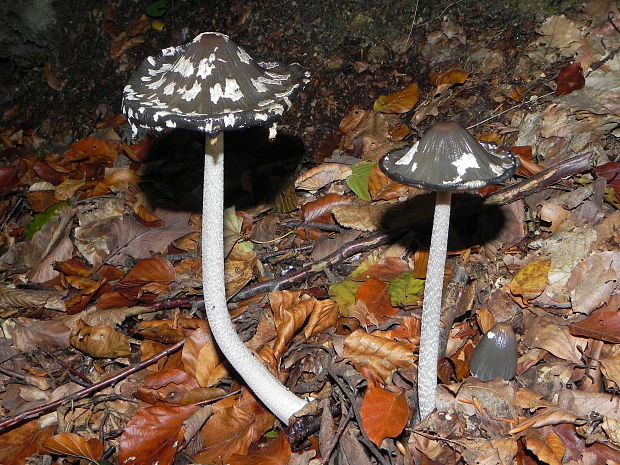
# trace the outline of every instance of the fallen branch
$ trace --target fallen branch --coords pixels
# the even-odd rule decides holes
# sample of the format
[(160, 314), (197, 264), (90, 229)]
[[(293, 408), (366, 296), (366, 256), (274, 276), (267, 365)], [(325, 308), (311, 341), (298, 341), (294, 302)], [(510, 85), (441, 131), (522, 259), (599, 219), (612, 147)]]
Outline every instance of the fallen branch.
[(183, 347), (185, 340), (183, 340), (159, 353), (143, 361), (138, 364), (128, 368), (113, 376), (79, 391), (52, 402), (25, 411), (0, 421), (0, 431), (1, 431), (23, 421), (36, 418), (42, 414), (50, 412), (65, 403), (70, 402), (86, 397), (91, 394), (114, 384), (124, 379), (128, 376), (141, 370), (155, 363), (161, 359), (178, 351)]
[(292, 285), (303, 281), (309, 278), (313, 275), (341, 262), (345, 259), (351, 256), (388, 243), (400, 236), (402, 232), (391, 231), (387, 232), (374, 233), (364, 238), (349, 242), (335, 252), (314, 263), (307, 266), (296, 272), (266, 281), (254, 284), (246, 287), (236, 294), (231, 300), (233, 302), (239, 301), (262, 293), (270, 292), (286, 288)]

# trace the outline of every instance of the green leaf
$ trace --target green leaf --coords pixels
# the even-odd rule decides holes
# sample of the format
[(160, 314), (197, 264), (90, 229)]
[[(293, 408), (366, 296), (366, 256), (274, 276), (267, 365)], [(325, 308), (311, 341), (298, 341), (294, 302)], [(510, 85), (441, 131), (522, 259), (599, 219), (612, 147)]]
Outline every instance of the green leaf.
[(421, 300), (424, 288), (424, 280), (413, 278), (412, 273), (410, 272), (405, 272), (390, 282), (387, 291), (392, 306), (414, 305)]
[(65, 201), (51, 206), (44, 212), (34, 215), (32, 219), (28, 222), (25, 228), (25, 235), (28, 240), (32, 239), (35, 233), (39, 230), (45, 225), (55, 216), (56, 216), (58, 211), (61, 207), (70, 205), (69, 201)]
[(347, 279), (339, 283), (332, 284), (328, 290), (329, 297), (336, 302), (340, 313), (344, 315), (348, 315), (348, 309), (355, 304), (355, 293), (362, 283), (360, 282), (355, 282)]
[(168, 11), (169, 6), (170, 2), (169, 0), (156, 0), (146, 7), (145, 11), (148, 16), (152, 18), (160, 18), (164, 16)]
[(346, 180), (347, 186), (361, 199), (367, 201), (371, 200), (369, 189), (369, 184), (370, 172), (375, 162), (364, 162), (352, 167), (352, 173)]
[(268, 439), (275, 439), (278, 437), (278, 433), (277, 431), (272, 429), (263, 434), (263, 438), (264, 437)]

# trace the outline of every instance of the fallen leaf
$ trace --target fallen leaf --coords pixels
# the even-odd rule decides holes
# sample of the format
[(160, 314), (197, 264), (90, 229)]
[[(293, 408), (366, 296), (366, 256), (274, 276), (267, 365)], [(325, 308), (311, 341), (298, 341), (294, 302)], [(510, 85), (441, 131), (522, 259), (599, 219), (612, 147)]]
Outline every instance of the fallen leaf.
[(83, 437), (73, 433), (61, 433), (53, 436), (46, 441), (43, 445), (45, 452), (57, 455), (67, 455), (88, 460), (95, 463), (99, 461), (104, 451), (104, 447), (100, 440), (96, 439), (87, 440)]
[(227, 462), (231, 465), (288, 465), (292, 454), (291, 447), (282, 430), (276, 439), (272, 441), (265, 447), (247, 455), (236, 454), (232, 454)]
[(410, 412), (404, 392), (395, 393), (382, 388), (374, 387), (369, 387), (365, 394), (360, 409), (360, 415), (362, 422), (362, 426), (371, 441), (376, 445), (380, 447), (383, 440), (388, 437), (396, 437), (402, 432), (407, 423)]
[(139, 409), (133, 418), (127, 423), (121, 436), (118, 457), (118, 462), (127, 465), (148, 465), (156, 462), (160, 465), (171, 465), (174, 460), (176, 453), (183, 444), (183, 422), (188, 418), (199, 408), (195, 405), (179, 406), (157, 405)]
[(388, 113), (405, 113), (409, 111), (417, 104), (420, 95), (418, 84), (414, 82), (403, 89), (392, 94), (379, 96), (374, 103), (373, 110), (377, 112)]
[(583, 71), (580, 63), (571, 63), (563, 68), (558, 75), (556, 79), (557, 86), (555, 92), (554, 92), (556, 96), (560, 96), (568, 94), (576, 90), (582, 89), (585, 85), (585, 79), (583, 75)]
[(71, 345), (93, 357), (100, 358), (115, 358), (128, 356), (131, 352), (129, 341), (129, 337), (107, 326), (91, 326), (79, 320), (70, 337), (70, 341)]

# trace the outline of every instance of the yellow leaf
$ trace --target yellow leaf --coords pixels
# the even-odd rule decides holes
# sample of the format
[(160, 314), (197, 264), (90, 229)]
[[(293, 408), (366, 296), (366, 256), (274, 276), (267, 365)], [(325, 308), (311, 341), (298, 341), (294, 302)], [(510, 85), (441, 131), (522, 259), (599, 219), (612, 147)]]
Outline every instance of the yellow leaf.
[(547, 279), (551, 262), (550, 260), (542, 260), (538, 261), (533, 261), (522, 267), (514, 276), (510, 284), (510, 290), (513, 294), (522, 296), (526, 299), (532, 299), (540, 295), (546, 287), (547, 283)]
[(374, 111), (385, 113), (405, 113), (411, 110), (417, 103), (419, 99), (419, 88), (417, 83), (413, 83), (402, 89), (392, 94), (379, 96), (374, 103), (373, 108)]

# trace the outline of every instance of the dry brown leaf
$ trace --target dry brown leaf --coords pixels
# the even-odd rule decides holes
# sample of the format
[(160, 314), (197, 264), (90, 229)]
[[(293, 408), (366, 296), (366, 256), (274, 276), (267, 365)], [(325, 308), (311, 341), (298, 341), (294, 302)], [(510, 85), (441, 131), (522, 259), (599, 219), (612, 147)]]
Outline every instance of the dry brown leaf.
[(129, 337), (107, 326), (91, 326), (79, 320), (69, 339), (71, 345), (93, 357), (98, 358), (115, 358), (128, 356), (131, 352), (129, 341)]
[(47, 440), (43, 445), (43, 449), (48, 453), (59, 455), (66, 455), (81, 458), (95, 462), (99, 461), (104, 451), (103, 444), (97, 439), (87, 440), (83, 437), (73, 433), (61, 433), (55, 435)]
[(514, 276), (510, 284), (510, 291), (516, 295), (522, 296), (526, 299), (532, 299), (538, 296), (543, 292), (547, 285), (548, 275), (551, 263), (549, 259), (530, 262), (521, 268)]
[(527, 347), (544, 349), (556, 356), (562, 359), (575, 363), (579, 363), (588, 340), (572, 336), (566, 326), (560, 326), (554, 323), (541, 318), (536, 320), (533, 325), (528, 328), (522, 338), (522, 341)]
[(274, 417), (268, 413), (254, 400), (252, 402), (241, 400), (241, 406), (236, 404), (236, 398), (231, 398), (214, 404), (214, 414), (207, 420), (200, 433), (203, 439), (203, 444), (199, 451), (190, 456), (197, 463), (224, 463), (234, 454), (246, 455), (252, 442), (259, 438), (264, 432), (273, 427)]
[(579, 419), (579, 416), (568, 410), (560, 408), (546, 408), (539, 411), (531, 417), (514, 428), (509, 431), (509, 434), (516, 434), (524, 431), (530, 428), (538, 428), (549, 425), (555, 425), (563, 423), (572, 423)]
[(429, 80), (432, 86), (438, 87), (444, 85), (463, 84), (467, 79), (471, 73), (461, 70), (455, 69), (439, 73), (437, 72), (429, 72)]
[(526, 447), (536, 455), (542, 461), (550, 465), (561, 465), (565, 450), (565, 448), (559, 436), (552, 431), (544, 436), (535, 431), (530, 430), (526, 436), (525, 441)]
[(139, 465), (157, 463), (161, 465), (171, 465), (178, 450), (183, 444), (183, 421), (190, 417), (197, 409), (196, 405), (178, 406), (158, 405), (139, 409), (136, 414), (125, 427), (120, 439), (118, 458), (119, 462), (128, 465), (134, 464)]
[(269, 294), (270, 303), (274, 314), (274, 322), (276, 330), (276, 338), (274, 342), (272, 355), (276, 360), (280, 358), (299, 329), (308, 321), (303, 333), (306, 339), (326, 329), (335, 325), (338, 318), (336, 303), (330, 300), (319, 301), (313, 297), (303, 294), (299, 291), (276, 291)]
[(404, 392), (395, 393), (379, 387), (370, 387), (365, 394), (360, 409), (360, 415), (363, 427), (370, 440), (376, 445), (380, 447), (382, 442), (385, 438), (398, 436), (402, 432), (408, 421), (410, 412)]
[(211, 333), (205, 328), (197, 328), (186, 341), (182, 353), (182, 357), (185, 369), (190, 374), (194, 376), (201, 387), (205, 387), (213, 385), (222, 378), (230, 376), (227, 367), (223, 362), (223, 358), (212, 337)]
[(301, 207), (303, 220), (309, 222), (318, 222), (327, 223), (331, 221), (333, 209), (340, 205), (350, 205), (355, 202), (354, 198), (350, 196), (346, 196), (332, 193), (324, 196), (314, 201), (306, 203)]
[(356, 330), (344, 339), (344, 350), (342, 356), (351, 361), (360, 373), (365, 367), (373, 370), (381, 379), (386, 380), (395, 369), (400, 368), (411, 369), (415, 366), (415, 362), (417, 358), (414, 354), (415, 346), (408, 342), (403, 342), (393, 341), (380, 336), (369, 334), (362, 330)]
[(335, 181), (343, 180), (351, 175), (351, 168), (348, 166), (336, 163), (322, 163), (302, 173), (295, 181), (295, 188), (302, 190), (306, 190), (312, 192), (316, 191)]
[(620, 284), (620, 252), (616, 251), (596, 252), (579, 263), (573, 270), (567, 284), (567, 289), (570, 293), (573, 311), (581, 313), (588, 314), (609, 300)]
[(228, 461), (229, 465), (288, 465), (292, 454), (291, 447), (286, 438), (285, 434), (281, 431), (276, 439), (272, 441), (265, 447), (247, 455), (235, 454), (231, 455)]

